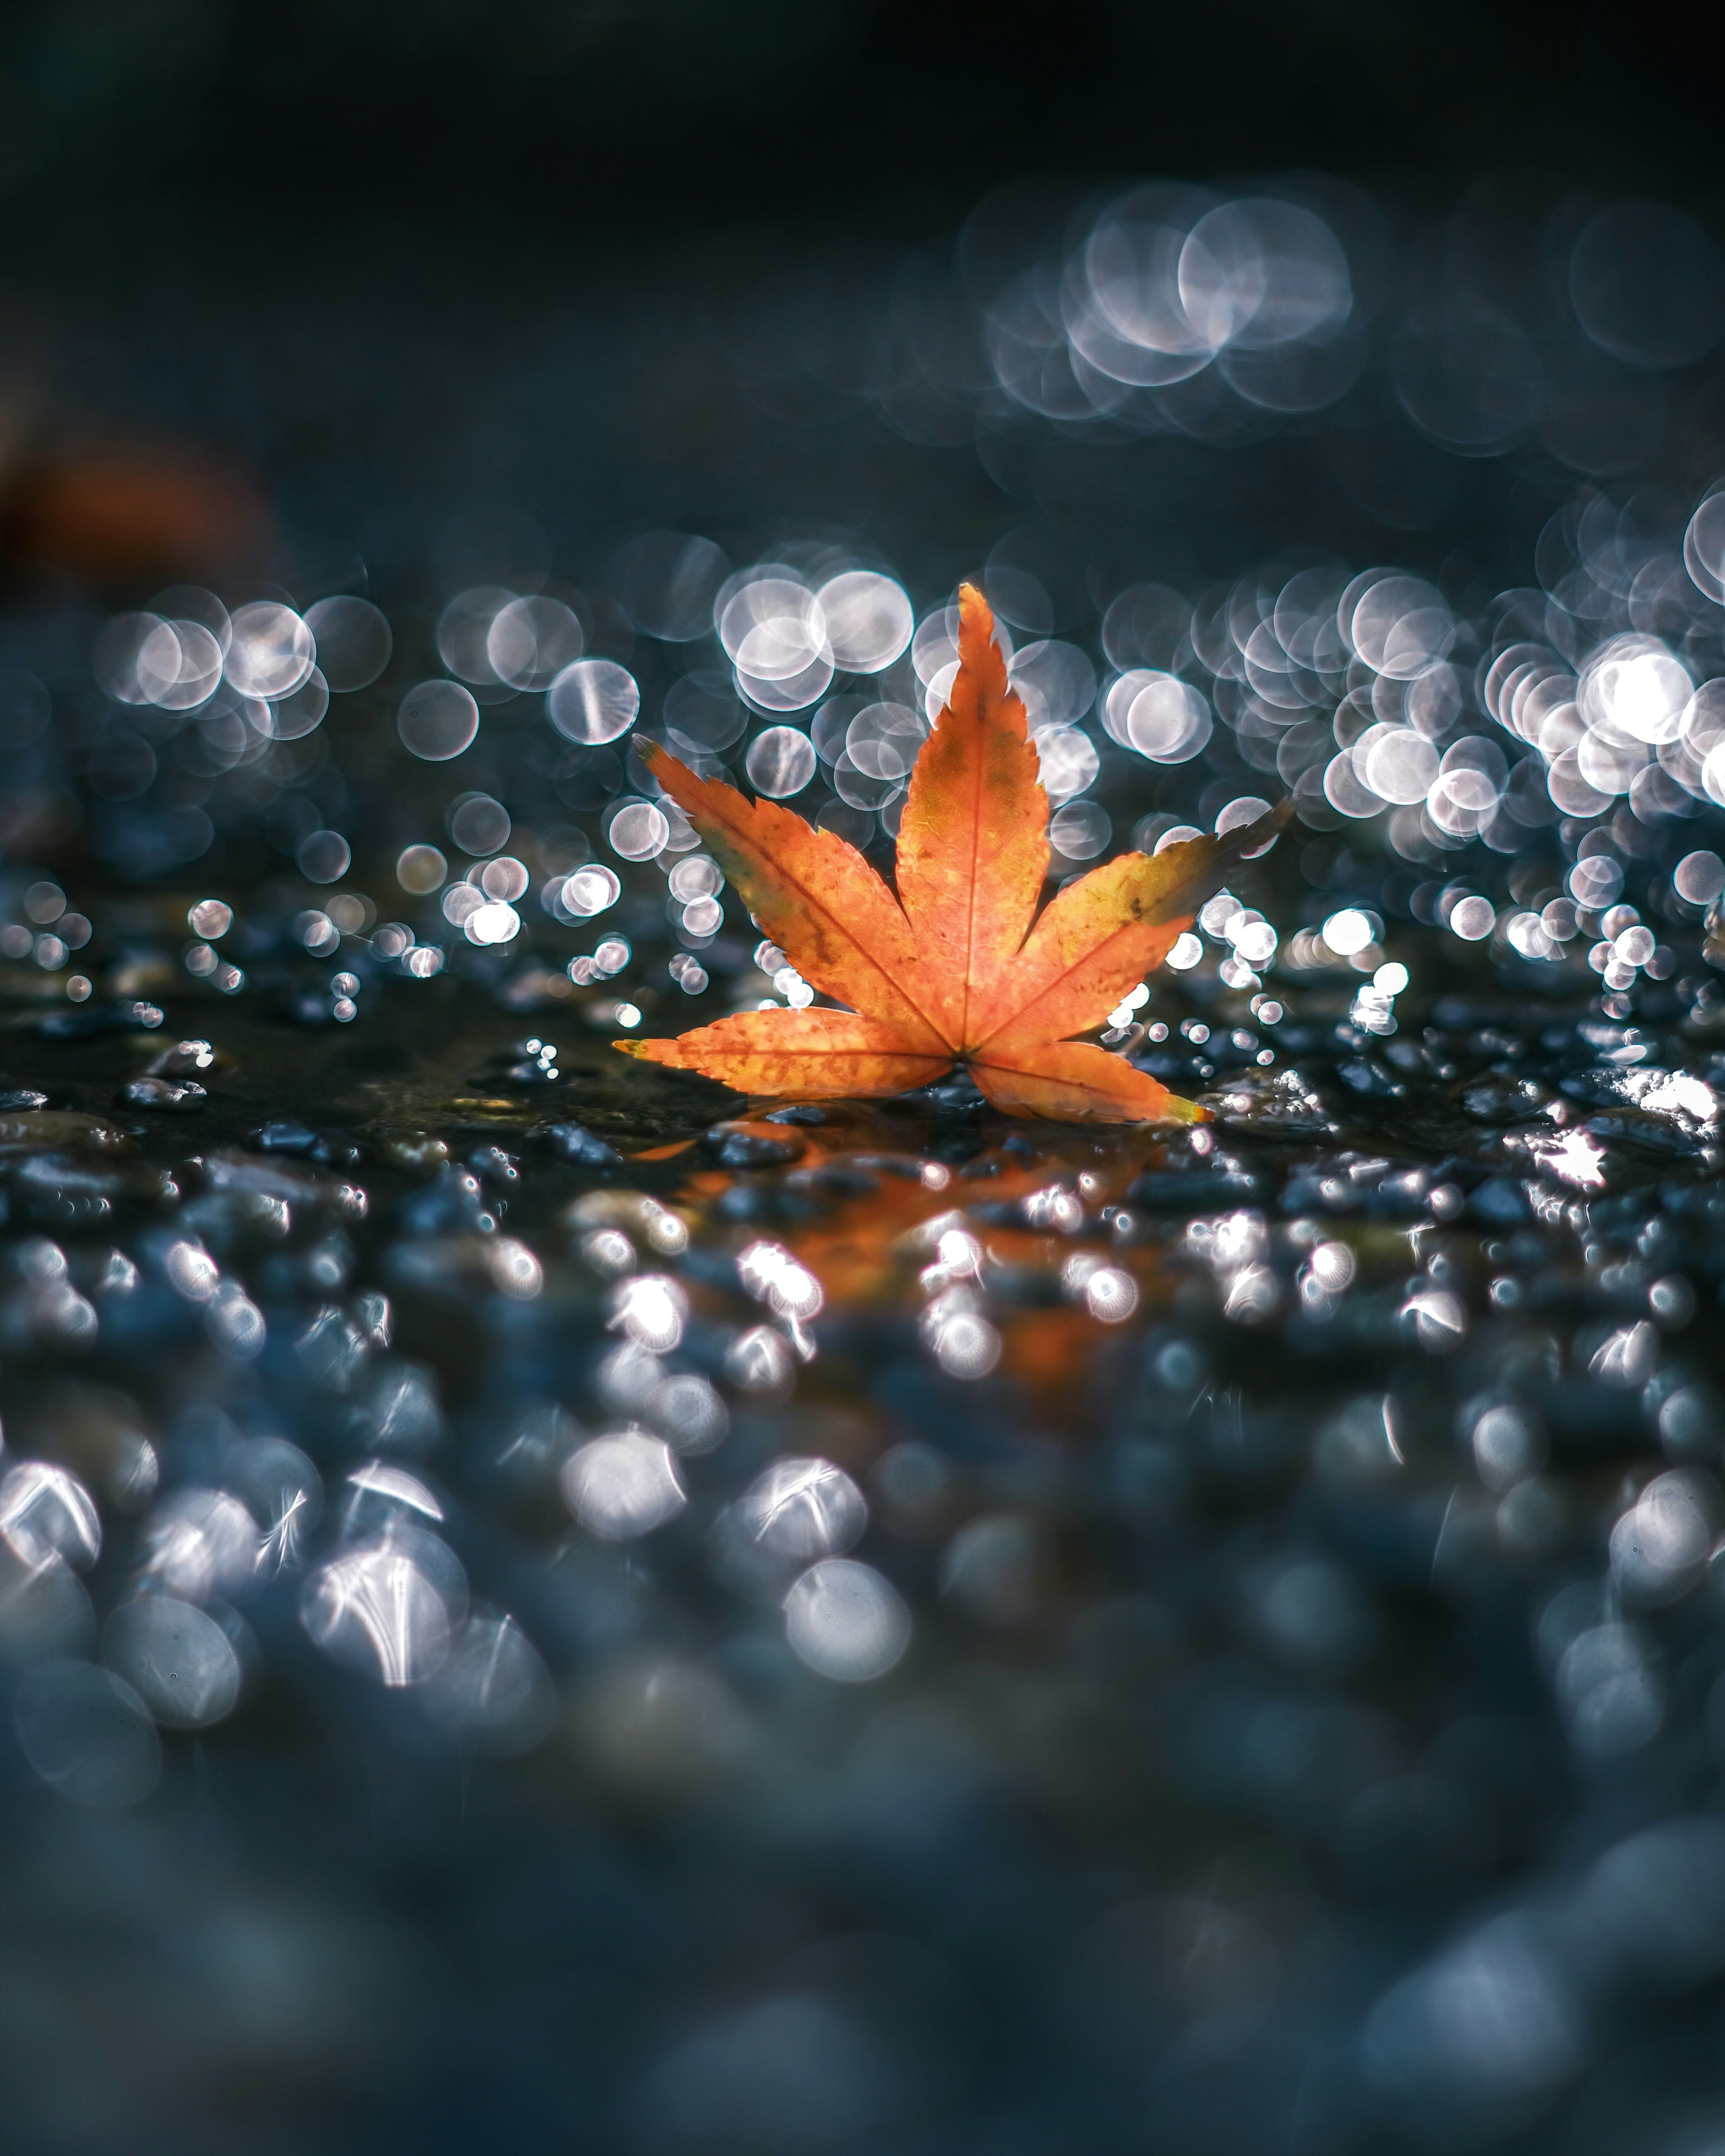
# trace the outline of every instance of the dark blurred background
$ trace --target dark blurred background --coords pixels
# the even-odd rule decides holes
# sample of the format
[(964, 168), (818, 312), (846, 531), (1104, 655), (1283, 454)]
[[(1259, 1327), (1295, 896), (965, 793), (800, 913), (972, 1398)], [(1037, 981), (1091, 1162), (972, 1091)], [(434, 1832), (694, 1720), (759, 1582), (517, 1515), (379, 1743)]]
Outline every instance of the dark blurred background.
[[(1358, 191), (1340, 219), (1365, 313), (1384, 303), (1409, 246), (1446, 257), (1437, 281), (1485, 290), (1522, 318), (1562, 281), (1562, 246), (1592, 209), (1628, 195), (1659, 197), (1712, 223), (1717, 24), (1673, 7), (1145, 7), (1111, 0), (971, 13), (844, 0), (623, 0), (623, 4), (221, 6), (213, 0), (11, 6), (0, 23), (0, 465), (91, 439), (199, 444), (266, 495), (290, 547), (272, 566), (295, 588), (403, 577), (441, 581), (426, 538), (478, 497), (531, 508), (578, 575), (644, 522), (712, 530), (734, 554), (801, 519), (850, 521), (944, 495), (948, 542), (925, 566), (934, 586), (989, 544), (1002, 483), (973, 462), (869, 448), (768, 426), (740, 454), (738, 337), (782, 349), (821, 334), (839, 348), (824, 386), (843, 418), (879, 388), (862, 362), (897, 266), (921, 246), (946, 276), (952, 239), (991, 190), (998, 206), (963, 267), (967, 306), (983, 305), (1027, 248), (1058, 251), (1059, 228), (1137, 175), (1176, 174), (1235, 192), (1254, 178), (1312, 198), (1312, 175), (1340, 176)], [(183, 561), (64, 531), (88, 510), (83, 495), (13, 551), (147, 590)], [(1318, 485), (1303, 540), (1356, 558), (1420, 520), (1357, 513)], [(1274, 512), (1244, 518), (1236, 545), (1159, 573), (1231, 575), (1286, 537)], [(1681, 490), (1705, 482), (1720, 434), (1713, 412), (1687, 415)], [(245, 507), (218, 506), (215, 553), (243, 552)], [(1549, 487), (1515, 524), (1512, 550), (1524, 551), (1558, 494)], [(1471, 484), (1460, 519), (1475, 535), (1502, 521)], [(768, 288), (827, 278), (839, 301)], [(1434, 572), (1455, 542), (1452, 529), (1425, 548)], [(824, 410), (772, 410), (773, 421), (826, 421)]]
[[(1620, 188), (1716, 187), (1715, 23), (1679, 6), (1459, 5), (1440, 12), (1349, 0), (1205, 8), (1081, 0), (1053, 9), (1019, 0), (984, 10), (937, 9), (892, 0), (333, 0), (247, 8), (210, 0), (28, 0), (8, 8), (0, 34), (0, 174), (13, 259), (37, 273), (122, 267), (128, 246), (172, 245), (177, 222), (269, 239), (381, 219), (409, 226), (500, 220), (572, 238), (741, 218), (952, 211), (995, 182), (1027, 172), (1229, 173), (1291, 165), (1452, 178), (1491, 170), (1558, 166)], [(179, 261), (182, 279), (212, 265)]]

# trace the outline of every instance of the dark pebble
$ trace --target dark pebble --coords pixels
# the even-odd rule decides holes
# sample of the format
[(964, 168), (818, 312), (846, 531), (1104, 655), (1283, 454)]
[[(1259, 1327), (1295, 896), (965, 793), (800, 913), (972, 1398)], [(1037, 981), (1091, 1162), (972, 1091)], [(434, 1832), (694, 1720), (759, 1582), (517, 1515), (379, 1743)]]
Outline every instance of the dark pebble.
[(1467, 1086), (1462, 1092), (1462, 1104), (1469, 1115), (1481, 1122), (1507, 1124), (1534, 1119), (1542, 1113), (1547, 1096), (1544, 1088), (1533, 1080), (1507, 1074), (1493, 1074)]
[(354, 1167), (361, 1159), (361, 1148), (354, 1141), (343, 1136), (320, 1132), (292, 1117), (273, 1119), (249, 1135), (244, 1142), (255, 1150), (311, 1160), (334, 1168)]
[(194, 1081), (145, 1075), (134, 1080), (121, 1088), (116, 1098), (123, 1105), (162, 1113), (187, 1114), (196, 1112), (203, 1107), (208, 1097), (206, 1089)]
[(146, 1075), (174, 1078), (193, 1077), (212, 1068), (216, 1060), (214, 1048), (207, 1040), (193, 1039), (179, 1041), (152, 1059)]
[(799, 1158), (806, 1147), (800, 1139), (778, 1140), (721, 1124), (705, 1133), (700, 1142), (700, 1150), (717, 1166), (733, 1170), (757, 1169), (788, 1164)]
[(567, 1122), (539, 1126), (531, 1135), (562, 1160), (578, 1166), (593, 1168), (620, 1167), (623, 1155), (578, 1124)]
[(530, 1060), (513, 1064), (503, 1073), (505, 1082), (518, 1087), (533, 1087), (562, 1083), (562, 1075), (556, 1066)]
[(986, 1106), (984, 1097), (966, 1070), (956, 1070), (911, 1097), (925, 1102), (943, 1115), (978, 1112)]
[(875, 1176), (857, 1168), (836, 1164), (813, 1171), (798, 1170), (798, 1175), (813, 1175), (813, 1187), (824, 1195), (839, 1197), (864, 1195), (879, 1188), (879, 1181)]
[(1337, 1076), (1350, 1091), (1365, 1098), (1393, 1098), (1403, 1096), (1406, 1088), (1381, 1065), (1368, 1057), (1343, 1062), (1337, 1067)]
[(1521, 1184), (1504, 1177), (1488, 1177), (1470, 1195), (1467, 1209), (1471, 1218), (1492, 1225), (1516, 1225), (1531, 1218), (1531, 1207)]
[(465, 1230), (487, 1234), (497, 1224), (478, 1178), (467, 1169), (451, 1167), (444, 1169), (434, 1183), (404, 1199), (397, 1215), (404, 1233), (415, 1236), (442, 1235)]
[(520, 1180), (520, 1168), (516, 1158), (501, 1147), (490, 1144), (476, 1147), (468, 1157), (468, 1166), (479, 1176), (498, 1183), (512, 1184)]
[(249, 1140), (259, 1150), (299, 1155), (314, 1152), (319, 1142), (318, 1134), (309, 1127), (290, 1118), (277, 1118), (267, 1122)]

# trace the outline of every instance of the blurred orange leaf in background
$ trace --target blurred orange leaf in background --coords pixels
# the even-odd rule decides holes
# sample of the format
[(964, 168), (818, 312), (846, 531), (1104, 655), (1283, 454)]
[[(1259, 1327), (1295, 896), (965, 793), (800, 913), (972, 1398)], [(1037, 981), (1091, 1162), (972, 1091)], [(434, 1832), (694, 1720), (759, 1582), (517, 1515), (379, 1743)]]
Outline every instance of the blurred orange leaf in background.
[(846, 1009), (764, 1009), (722, 1019), (670, 1040), (617, 1041), (625, 1053), (718, 1080), (747, 1094), (809, 1098), (885, 1096), (930, 1083), (962, 1063), (993, 1106), (1014, 1115), (1110, 1122), (1201, 1120), (1204, 1113), (1119, 1055), (1071, 1036), (1092, 1029), (1162, 959), (1236, 862), (1266, 850), (1286, 820), (1287, 806), (1222, 835), (1120, 856), (1067, 884), (1037, 916), (1049, 860), (1049, 805), (1023, 701), (1010, 688), (991, 612), (978, 589), (961, 588), (960, 670), (914, 769), (897, 839), (896, 896), (855, 847), (779, 805), (698, 776), (654, 743), (641, 747), (653, 776), (689, 819), (762, 930), (813, 987)]
[(124, 440), (63, 446), (0, 477), (0, 548), (10, 563), (33, 572), (69, 574), (96, 585), (121, 587), (177, 575), (215, 577), (257, 567), (268, 561), (276, 541), (261, 489), (242, 467), (191, 444)]

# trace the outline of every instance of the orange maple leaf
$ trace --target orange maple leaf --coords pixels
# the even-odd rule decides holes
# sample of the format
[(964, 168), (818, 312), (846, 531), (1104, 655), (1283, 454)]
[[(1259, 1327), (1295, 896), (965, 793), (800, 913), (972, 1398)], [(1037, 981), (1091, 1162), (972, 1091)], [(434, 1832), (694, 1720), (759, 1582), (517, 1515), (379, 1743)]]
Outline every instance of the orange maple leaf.
[(1289, 804), (1220, 838), (1198, 838), (1151, 855), (1128, 852), (1069, 884), (1036, 916), (1049, 861), (1048, 804), (1023, 702), (1010, 689), (991, 613), (980, 591), (961, 588), (960, 667), (950, 695), (916, 762), (897, 839), (897, 896), (855, 848), (780, 805), (698, 776), (653, 742), (639, 750), (655, 778), (687, 816), (762, 929), (814, 988), (848, 1009), (772, 1009), (722, 1019), (671, 1040), (616, 1041), (629, 1055), (710, 1076), (748, 1095), (819, 1097), (885, 1096), (927, 1084), (962, 1063), (993, 1106), (1014, 1115), (1116, 1122), (1202, 1120), (1203, 1112), (1117, 1055), (1069, 1036), (1092, 1029), (1160, 961), (1237, 860), (1265, 850), (1285, 823)]

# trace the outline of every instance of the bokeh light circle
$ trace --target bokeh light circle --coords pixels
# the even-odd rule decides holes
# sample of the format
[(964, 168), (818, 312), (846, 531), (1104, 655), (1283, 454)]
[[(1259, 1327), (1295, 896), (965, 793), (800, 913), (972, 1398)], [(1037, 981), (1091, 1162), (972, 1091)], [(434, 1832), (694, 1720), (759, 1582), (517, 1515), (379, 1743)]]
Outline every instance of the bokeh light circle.
[(306, 609), (304, 622), (316, 640), (317, 663), (332, 692), (352, 693), (371, 685), (388, 665), (393, 649), (393, 633), (386, 616), (372, 603), (358, 597), (338, 594), (319, 601)]
[(550, 685), (547, 709), (552, 725), (569, 741), (585, 745), (600, 745), (618, 739), (634, 724), (640, 710), (639, 690), (633, 675), (617, 662), (602, 659), (582, 659), (562, 669)]
[(436, 680), (422, 683), (404, 696), (398, 714), (398, 731), (405, 747), (415, 757), (428, 762), (453, 760), (472, 745), (479, 732), (480, 714), (477, 704), (468, 690), (455, 682)]
[(818, 759), (809, 735), (791, 726), (777, 726), (767, 729), (751, 743), (745, 759), (745, 768), (750, 782), (757, 793), (776, 799), (789, 798), (804, 789), (816, 773)]
[(847, 1558), (828, 1558), (809, 1567), (794, 1583), (785, 1599), (786, 1637), (794, 1653), (819, 1674), (840, 1683), (870, 1682), (886, 1674), (904, 1656), (912, 1630), (910, 1610), (896, 1588), (873, 1567)]

